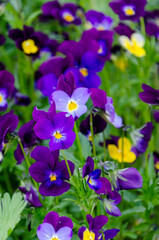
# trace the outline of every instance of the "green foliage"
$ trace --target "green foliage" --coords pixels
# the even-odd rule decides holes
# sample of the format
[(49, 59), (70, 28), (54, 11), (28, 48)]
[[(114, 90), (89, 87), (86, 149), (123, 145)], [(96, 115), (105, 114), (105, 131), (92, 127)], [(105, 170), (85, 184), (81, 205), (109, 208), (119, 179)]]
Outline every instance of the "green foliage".
[(14, 195), (12, 197), (12, 199), (8, 193), (5, 193), (2, 199), (1, 194), (0, 196), (0, 240), (5, 240), (11, 233), (15, 227), (18, 222), (19, 222), (21, 218), (21, 214), (26, 205), (26, 203), (23, 199), (21, 193), (14, 193)]

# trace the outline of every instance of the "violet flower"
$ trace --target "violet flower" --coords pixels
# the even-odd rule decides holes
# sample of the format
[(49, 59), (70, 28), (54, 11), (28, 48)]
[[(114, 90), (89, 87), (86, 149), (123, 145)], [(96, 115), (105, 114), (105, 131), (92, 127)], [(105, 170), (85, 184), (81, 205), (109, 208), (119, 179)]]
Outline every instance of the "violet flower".
[(106, 94), (106, 92), (100, 89), (93, 89), (92, 87), (91, 92), (91, 94), (90, 94), (93, 104), (95, 108), (99, 108), (103, 111), (98, 111), (101, 116), (102, 117), (106, 120), (113, 124), (116, 128), (119, 128), (123, 126), (122, 119), (122, 118), (118, 116), (115, 112), (115, 110), (113, 104), (113, 99), (111, 97), (107, 97)]
[(138, 157), (141, 153), (142, 155), (146, 150), (148, 146), (148, 144), (151, 138), (153, 128), (153, 124), (152, 122), (148, 122), (140, 128), (135, 130), (131, 133), (131, 135), (133, 142), (133, 146), (132, 150)]
[(155, 110), (153, 114), (154, 118), (157, 123), (159, 123), (159, 111)]
[(71, 219), (67, 217), (64, 216), (60, 217), (59, 216), (56, 212), (52, 211), (46, 215), (42, 224), (40, 225), (39, 226), (37, 230), (37, 235), (39, 240), (48, 240), (52, 239), (69, 240), (72, 238), (73, 234), (72, 227), (73, 229), (73, 223)]
[[(113, 239), (117, 234), (120, 230), (118, 229), (110, 229), (103, 232), (104, 236), (104, 239), (106, 240)], [(101, 233), (98, 239), (100, 240), (103, 240), (103, 237)]]
[(1, 70), (3, 71), (0, 71), (0, 111), (4, 111), (6, 110), (8, 105), (7, 100), (8, 97), (10, 97), (14, 89), (14, 76), (9, 72), (5, 70)]
[(159, 89), (157, 90), (155, 90), (155, 89), (151, 87), (146, 84), (142, 84), (142, 88), (144, 91), (139, 93), (139, 96), (142, 101), (149, 104), (154, 105), (159, 105)]
[[(28, 152), (30, 148), (34, 146), (38, 140), (36, 135), (34, 131), (33, 132), (33, 127), (35, 122), (34, 120), (30, 120), (30, 121), (22, 126), (19, 130), (18, 135), (23, 146), (25, 152)], [(21, 149), (20, 144), (18, 144), (17, 148), (14, 153), (15, 159), (17, 160), (17, 164), (20, 164), (24, 159), (25, 158)]]
[(101, 170), (99, 169), (95, 169), (94, 171), (94, 162), (92, 158), (88, 156), (86, 162), (86, 163), (83, 167), (83, 172), (82, 174), (83, 178), (87, 176), (87, 183), (90, 188), (94, 190), (97, 190), (101, 188), (102, 184), (100, 174), (101, 176)]
[(44, 16), (48, 16), (53, 18), (59, 20), (61, 24), (69, 25), (70, 24), (80, 25), (81, 23), (81, 21), (77, 14), (77, 12), (80, 8), (76, 5), (72, 3), (65, 3), (64, 5), (60, 5), (60, 4), (57, 0), (53, 1), (47, 2), (42, 5), (42, 11), (44, 15)]
[(54, 100), (56, 107), (57, 110), (63, 112), (67, 112), (70, 116), (71, 114), (74, 119), (78, 118), (87, 111), (87, 106), (85, 105), (89, 98), (89, 89), (80, 87), (82, 88), (76, 88), (70, 96), (65, 92), (60, 90), (53, 92), (50, 99), (51, 99), (51, 104)]
[(145, 25), (146, 33), (150, 36), (154, 36), (158, 41), (159, 39), (159, 26), (156, 24), (152, 22), (147, 22)]
[(101, 230), (103, 226), (107, 223), (108, 219), (108, 217), (103, 215), (100, 215), (94, 218), (90, 215), (87, 215), (86, 218), (89, 225), (89, 229), (83, 226), (78, 230), (78, 235), (80, 239), (80, 240), (84, 240), (88, 239), (97, 240), (100, 235), (99, 231)]
[(45, 140), (46, 139), (50, 139), (49, 146), (51, 150), (52, 151), (60, 149), (67, 149), (72, 146), (76, 136), (74, 132), (72, 130), (74, 125), (74, 121), (72, 116), (67, 116), (67, 114), (62, 112), (56, 114), (54, 108), (47, 113), (43, 112), (39, 113), (37, 110), (38, 117), (35, 113), (35, 118), (33, 116), (34, 120), (36, 118), (37, 122), (34, 127), (35, 134), (41, 139)]
[(5, 143), (6, 144), (8, 142), (7, 138), (7, 134), (10, 133), (11, 133), (17, 128), (19, 120), (17, 115), (14, 114), (14, 111), (11, 111), (1, 116), (0, 117), (0, 152), (3, 148)]
[(5, 38), (1, 33), (0, 36), (0, 46), (2, 46), (5, 42), (6, 39)]
[(99, 12), (94, 10), (90, 10), (85, 13), (86, 21), (87, 19), (86, 27), (90, 29), (90, 28), (94, 28), (100, 31), (109, 30), (111, 29), (113, 23), (113, 19), (110, 17), (105, 15), (101, 12)]
[(120, 35), (123, 36), (123, 35), (128, 37), (129, 39), (134, 32), (130, 27), (125, 24), (121, 23), (119, 23), (119, 25), (114, 28), (115, 32)]
[(25, 198), (25, 200), (33, 206), (36, 207), (42, 207), (42, 205), (39, 199), (37, 191), (33, 189), (31, 185), (29, 186), (23, 187), (19, 187), (19, 190), (24, 194)]
[(138, 21), (140, 17), (144, 16), (144, 8), (146, 4), (146, 0), (139, 0), (141, 1), (135, 0), (117, 0), (110, 2), (109, 5), (115, 13), (119, 15), (120, 20), (125, 20)]
[(15, 41), (17, 48), (18, 48), (26, 54), (26, 55), (31, 56), (37, 56), (42, 48), (44, 47), (45, 43), (45, 42), (48, 38), (47, 35), (44, 34), (40, 32), (35, 32), (33, 28), (28, 26), (25, 26), (24, 24), (24, 30), (16, 29), (11, 29), (9, 32), (9, 37), (13, 40)]
[[(57, 196), (62, 195), (62, 194), (70, 189), (70, 184), (66, 181), (68, 181), (70, 177), (68, 171), (65, 161), (65, 160), (59, 162), (58, 155), (58, 151), (52, 152), (46, 147), (42, 146), (38, 146), (31, 152), (31, 157), (35, 159), (37, 161), (31, 165), (29, 169), (29, 172), (31, 176), (36, 182), (41, 183), (39, 190), (40, 194), (44, 195), (45, 196)], [(71, 161), (67, 161), (70, 169), (72, 175), (73, 174), (75, 166), (74, 165)]]

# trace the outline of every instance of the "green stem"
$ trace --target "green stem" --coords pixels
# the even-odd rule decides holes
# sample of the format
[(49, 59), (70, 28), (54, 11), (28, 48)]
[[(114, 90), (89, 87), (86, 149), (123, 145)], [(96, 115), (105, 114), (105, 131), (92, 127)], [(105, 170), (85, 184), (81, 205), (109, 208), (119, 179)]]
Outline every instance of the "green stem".
[(102, 236), (103, 240), (105, 240), (105, 236), (103, 230), (102, 232)]
[(146, 33), (145, 35), (145, 25), (144, 18), (142, 16), (140, 19), (141, 31), (143, 36), (145, 37)]
[(78, 147), (81, 160), (83, 161), (84, 158), (82, 152), (81, 145), (78, 133), (77, 125), (75, 121), (74, 126), (74, 128), (76, 136), (77, 145)]
[(93, 150), (93, 156), (96, 157), (96, 152), (94, 138), (93, 125), (93, 116), (91, 112), (90, 117), (90, 127), (92, 140)]
[(22, 144), (20, 140), (18, 138), (18, 141), (20, 145), (22, 151), (25, 158), (26, 162), (28, 166), (28, 169), (30, 167), (30, 163), (28, 158), (26, 154)]
[(104, 157), (104, 163), (106, 160), (106, 149), (105, 136), (103, 131), (103, 143)]
[(61, 150), (66, 164), (68, 172), (70, 177), (72, 176), (70, 168), (66, 157), (63, 150)]

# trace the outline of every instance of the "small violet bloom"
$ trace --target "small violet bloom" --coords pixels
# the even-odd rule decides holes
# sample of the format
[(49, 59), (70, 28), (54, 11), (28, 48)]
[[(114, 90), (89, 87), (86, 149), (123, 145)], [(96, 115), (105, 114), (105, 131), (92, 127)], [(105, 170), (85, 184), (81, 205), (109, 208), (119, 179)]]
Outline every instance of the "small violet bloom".
[(45, 17), (46, 16), (51, 17), (56, 19), (60, 21), (61, 24), (69, 25), (70, 24), (80, 25), (81, 23), (81, 21), (77, 13), (80, 8), (76, 5), (72, 3), (65, 3), (64, 5), (60, 5), (60, 4), (57, 0), (53, 1), (47, 2), (42, 5), (42, 11)]
[(159, 105), (159, 89), (157, 90), (155, 90), (155, 89), (151, 87), (146, 84), (142, 84), (142, 86), (143, 92), (140, 92), (139, 95), (140, 99), (144, 102), (152, 105)]
[[(97, 108), (97, 113), (101, 115), (101, 117), (102, 117), (106, 120), (113, 124), (116, 128), (119, 128), (123, 126), (122, 119), (122, 118), (118, 116), (115, 112), (113, 104), (113, 99), (111, 97), (107, 97), (106, 94), (106, 92), (100, 89), (93, 89), (92, 87), (91, 91), (90, 96), (92, 100), (94, 107)], [(101, 111), (98, 111), (98, 109), (101, 109)]]
[(2, 46), (5, 42), (5, 38), (1, 33), (0, 35), (0, 46)]
[(42, 207), (42, 205), (38, 197), (38, 195), (37, 191), (32, 188), (32, 186), (28, 186), (24, 187), (19, 187), (19, 189), (24, 195), (26, 201), (30, 204), (35, 207)]
[(140, 128), (135, 130), (132, 133), (131, 131), (131, 135), (133, 143), (132, 151), (138, 156), (141, 154), (142, 154), (147, 151), (146, 150), (148, 146), (148, 144), (151, 138), (153, 128), (153, 124), (152, 122), (148, 122)]
[(67, 112), (70, 116), (71, 114), (74, 119), (78, 118), (87, 111), (87, 108), (85, 104), (89, 98), (89, 89), (80, 87), (82, 88), (76, 88), (70, 96), (65, 92), (60, 90), (54, 92), (51, 96), (51, 102), (54, 101), (56, 106), (56, 110), (63, 112)]
[(55, 113), (55, 109), (51, 110), (47, 113), (46, 113), (42, 111), (39, 112), (38, 110), (34, 109), (33, 113), (33, 117), (37, 122), (33, 128), (35, 133), (39, 138), (44, 140), (46, 139), (50, 139), (49, 146), (51, 151), (57, 150), (60, 149), (67, 149), (72, 146), (76, 136), (74, 132), (72, 130), (74, 125), (74, 121), (72, 116), (67, 116), (67, 113), (59, 112), (61, 113)]
[(8, 107), (7, 98), (11, 97), (12, 94), (14, 90), (14, 79), (13, 75), (9, 72), (5, 70), (1, 70), (3, 71), (0, 71), (0, 111), (5, 111), (7, 108)]
[(108, 144), (107, 149), (108, 147), (108, 152), (111, 158), (115, 160), (116, 160), (121, 163), (123, 160), (123, 162), (132, 163), (136, 160), (136, 156), (135, 153), (131, 151), (131, 143), (129, 139), (125, 137), (124, 138), (120, 138), (119, 137), (117, 146), (114, 144)]
[[(45, 196), (57, 196), (62, 195), (62, 194), (70, 189), (70, 184), (66, 181), (68, 181), (70, 177), (67, 168), (65, 161), (65, 160), (59, 162), (58, 155), (58, 151), (52, 152), (46, 147), (44, 146), (38, 146), (31, 152), (31, 157), (35, 159), (37, 161), (31, 165), (29, 169), (30, 174), (36, 182), (41, 183), (39, 190), (40, 194), (44, 195)], [(67, 161), (70, 169), (72, 175), (74, 170), (74, 165), (71, 161)]]
[(11, 133), (17, 128), (19, 120), (17, 115), (15, 115), (13, 111), (11, 111), (1, 116), (0, 117), (0, 152), (3, 149), (4, 145), (8, 142), (7, 138), (7, 134), (10, 133)]
[(146, 4), (146, 0), (116, 0), (111, 2), (110, 1), (109, 5), (115, 13), (119, 15), (120, 20), (125, 20), (138, 21), (140, 17), (144, 16), (144, 8)]
[(125, 24), (121, 23), (119, 23), (119, 25), (114, 28), (115, 32), (121, 36), (123, 35), (128, 37), (129, 39), (131, 36), (134, 32), (130, 27)]
[(90, 215), (87, 215), (86, 218), (89, 225), (89, 229), (83, 226), (78, 230), (78, 235), (80, 239), (81, 240), (86, 240), (90, 239), (93, 240), (97, 240), (100, 235), (99, 231), (101, 230), (103, 226), (107, 223), (108, 219), (108, 217), (103, 215), (100, 215), (94, 218)]
[(129, 39), (126, 35), (125, 37), (124, 35), (119, 37), (119, 41), (122, 46), (128, 51), (132, 54), (135, 55), (135, 56), (140, 58), (145, 56), (146, 54), (146, 52), (144, 48), (143, 47), (145, 43), (145, 40), (141, 34), (137, 33), (133, 33)]
[(72, 232), (73, 225), (72, 220), (69, 218), (64, 216), (60, 217), (59, 216), (56, 212), (52, 211), (53, 212), (50, 212), (46, 215), (42, 224), (38, 227), (37, 231), (37, 235), (39, 240), (71, 240), (71, 239), (73, 235), (73, 230)]
[(90, 188), (94, 190), (97, 190), (101, 188), (102, 184), (100, 174), (101, 176), (101, 170), (99, 169), (94, 170), (94, 162), (92, 158), (88, 156), (86, 162), (86, 163), (83, 168), (83, 172), (82, 174), (83, 178), (87, 176), (87, 183)]
[(94, 10), (90, 10), (86, 12), (85, 15), (87, 21), (86, 26), (87, 29), (95, 28), (96, 29), (99, 31), (110, 30), (112, 26), (113, 22), (113, 19), (110, 17), (105, 15), (101, 12), (99, 12)]

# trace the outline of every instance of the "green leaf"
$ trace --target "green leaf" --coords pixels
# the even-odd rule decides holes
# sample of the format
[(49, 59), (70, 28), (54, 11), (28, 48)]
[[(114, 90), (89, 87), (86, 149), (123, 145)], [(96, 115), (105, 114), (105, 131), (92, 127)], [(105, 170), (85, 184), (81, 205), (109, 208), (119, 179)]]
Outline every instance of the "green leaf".
[(79, 132), (79, 136), (81, 145), (82, 153), (84, 157), (85, 158), (86, 158), (91, 155), (91, 149), (92, 149), (90, 144), (88, 140), (84, 135)]
[(37, 10), (37, 11), (32, 13), (28, 18), (26, 22), (26, 25), (30, 25), (41, 13), (41, 10)]
[(21, 193), (14, 193), (11, 200), (9, 193), (5, 193), (2, 199), (0, 194), (0, 240), (5, 240), (11, 233), (15, 227), (18, 222), (20, 221), (21, 215), (22, 212), (26, 205), (26, 203), (22, 198), (22, 197)]
[(149, 179), (154, 179), (155, 175), (154, 162), (153, 153), (150, 153), (150, 156), (148, 160), (148, 171)]
[(141, 206), (136, 206), (138, 207), (131, 208), (126, 210), (122, 212), (122, 217), (128, 216), (131, 215), (140, 213), (145, 212), (146, 208), (145, 210), (145, 207)]

